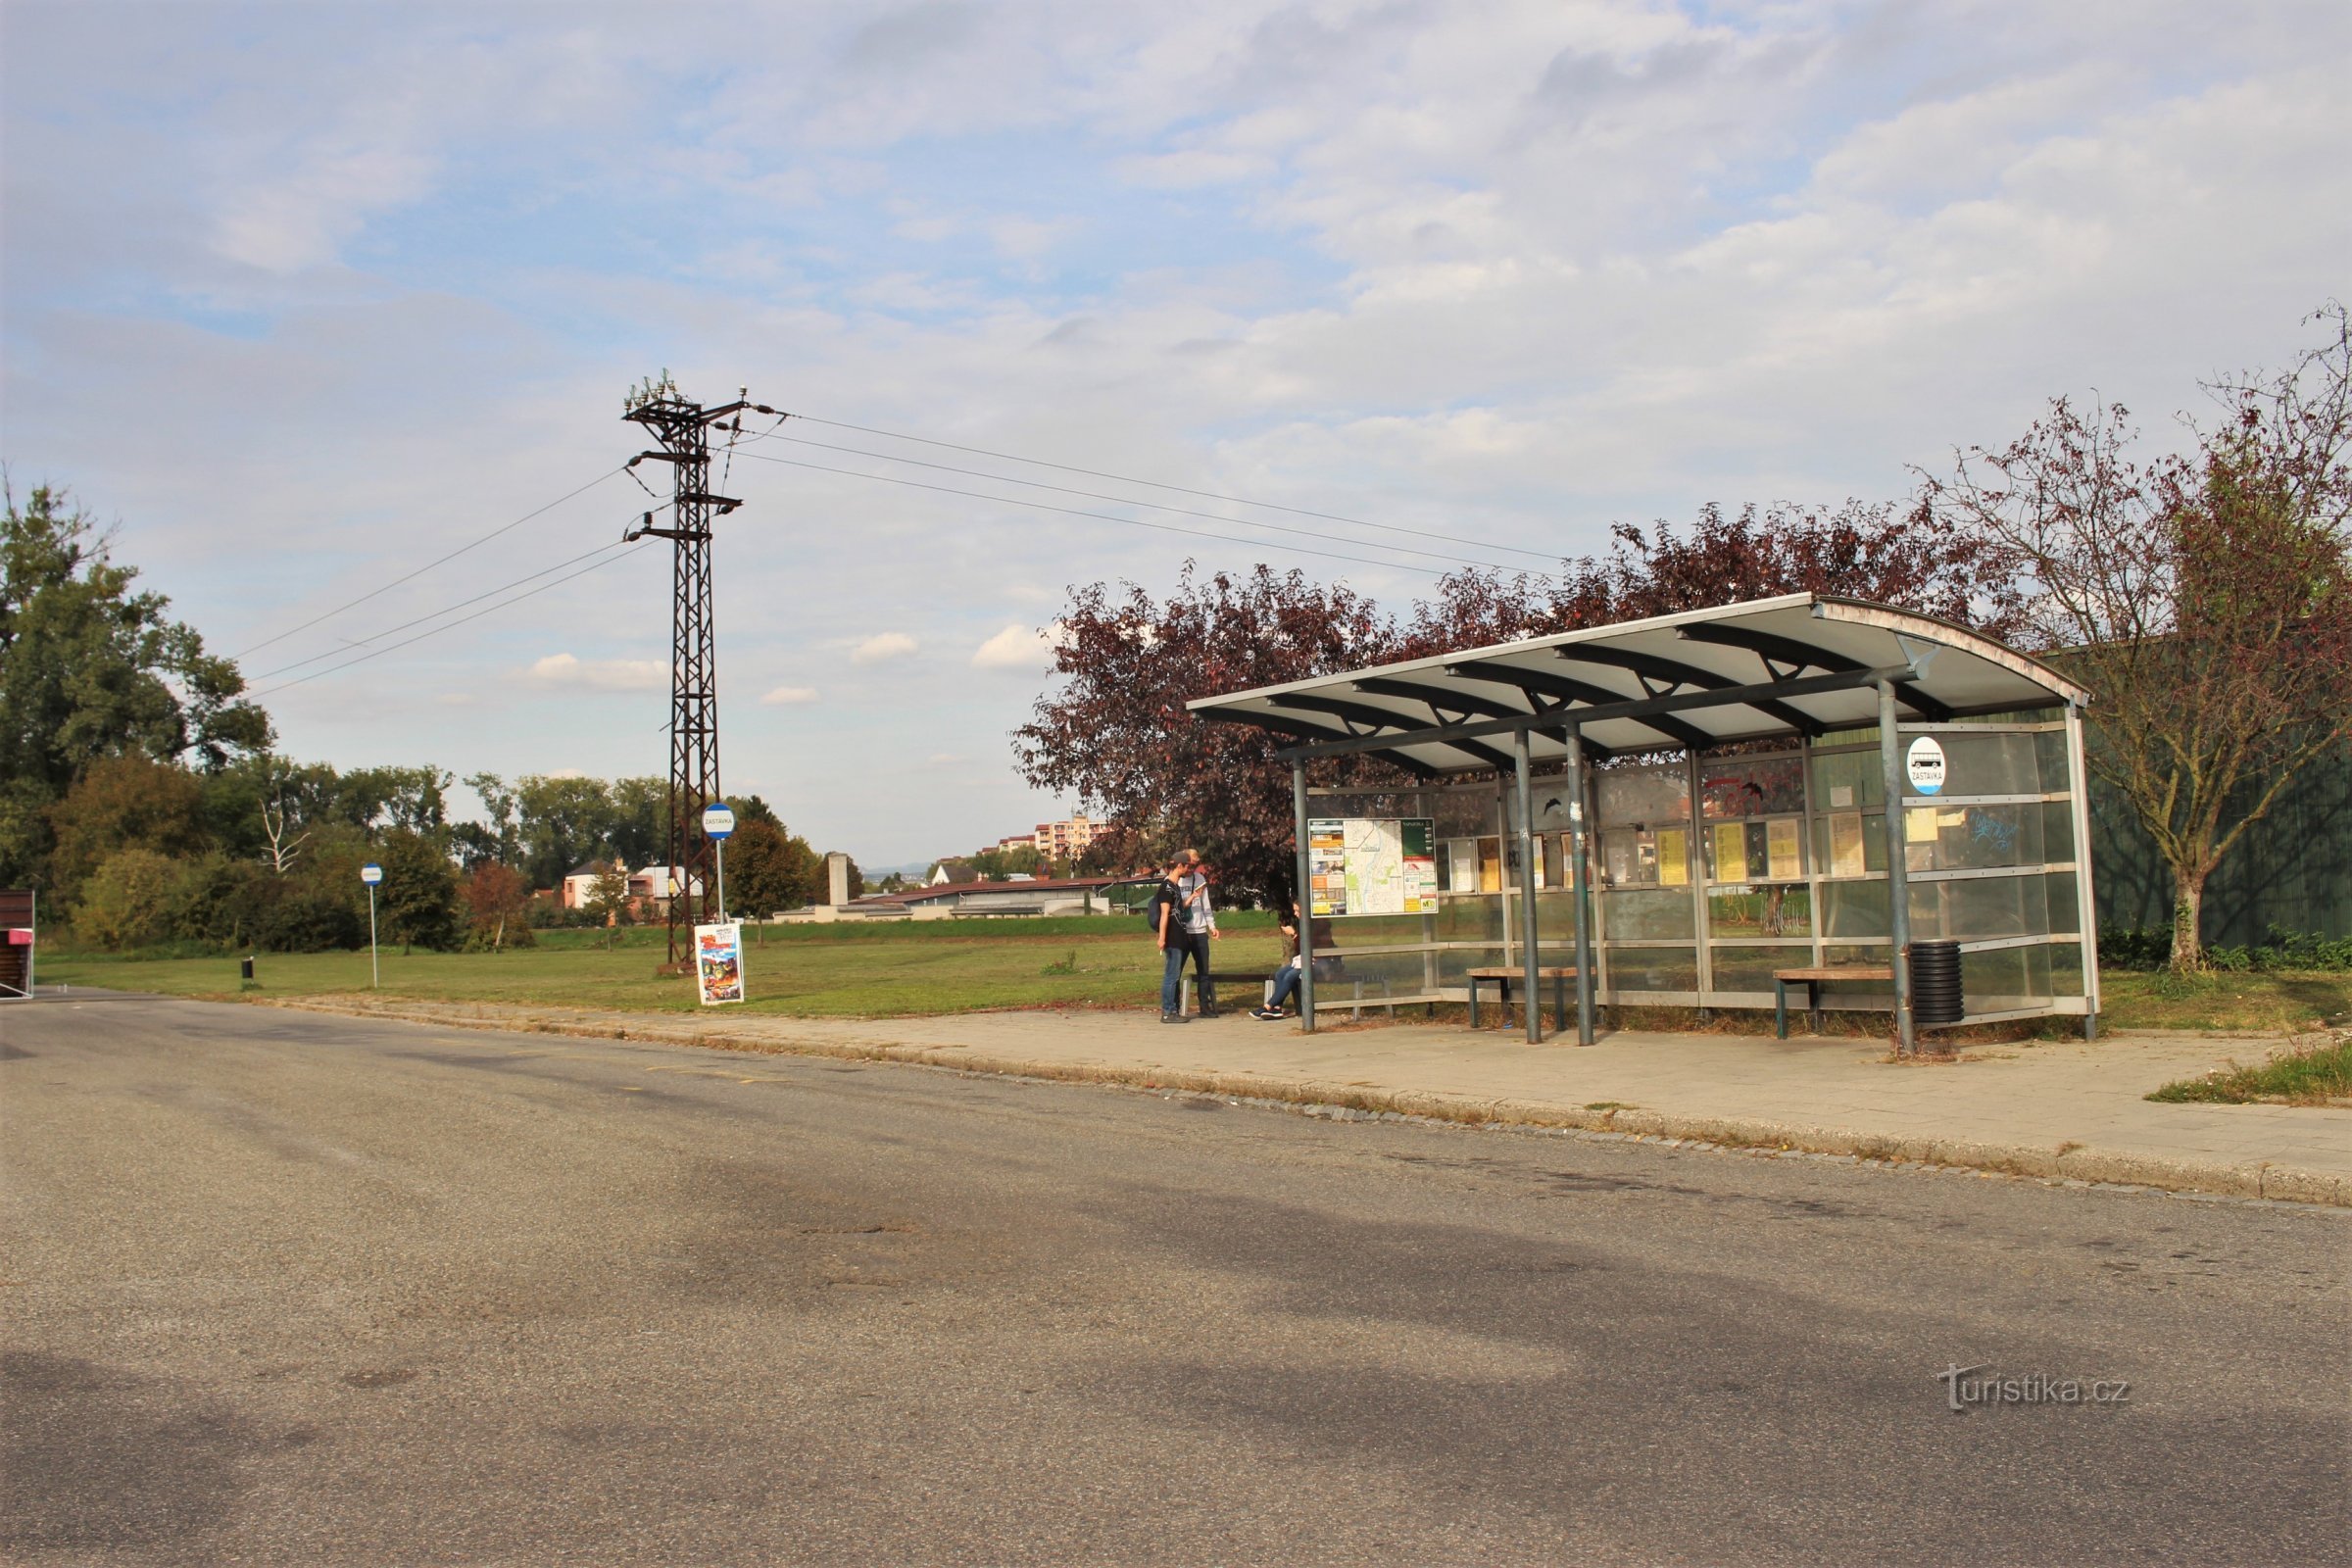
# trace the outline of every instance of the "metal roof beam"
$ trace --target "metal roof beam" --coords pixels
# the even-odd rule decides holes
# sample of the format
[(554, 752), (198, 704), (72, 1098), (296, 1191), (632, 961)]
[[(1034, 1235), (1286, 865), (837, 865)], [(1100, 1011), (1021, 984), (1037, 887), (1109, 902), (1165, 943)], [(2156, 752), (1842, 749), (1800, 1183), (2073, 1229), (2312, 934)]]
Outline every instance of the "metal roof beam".
[[(1245, 724), (1277, 733), (1309, 740), (1310, 745), (1317, 742), (1328, 743), (1341, 739), (1330, 728), (1282, 715), (1243, 710), (1208, 710), (1201, 712), (1203, 718), (1215, 721)], [(1385, 760), (1425, 781), (1443, 777), (1441, 771), (1402, 753), (1374, 749), (1368, 754)]]
[[(1304, 756), (1342, 755), (1403, 745), (1454, 744), (1458, 740), (1555, 727), (1573, 721), (1584, 727), (1616, 719), (1633, 719), (1648, 724), (1652, 719), (1682, 711), (1718, 707), (1747, 707), (1762, 710), (1758, 698), (1806, 696), (1873, 687), (1883, 680), (1900, 687), (1921, 677), (1913, 666), (1902, 664), (1750, 686), (1631, 700), (1529, 717), (1491, 719), (1411, 732), (1327, 741), (1281, 754)], [(1714, 746), (1725, 742), (1702, 733), (1702, 745)]]
[[(1679, 636), (1692, 641), (1745, 649), (1759, 655), (1769, 675), (1779, 678), (1782, 672), (1772, 666), (1776, 663), (1794, 669), (1813, 667), (1829, 672), (1848, 672), (1864, 667), (1857, 660), (1788, 637), (1750, 627), (1714, 623), (1699, 623), (1677, 628)], [(1949, 721), (1953, 711), (1945, 705), (1911, 686), (1897, 689), (1897, 700), (1929, 721)]]
[[(1447, 672), (1463, 677), (1517, 686), (1532, 695), (1540, 693), (1572, 702), (1582, 702), (1594, 707), (1620, 705), (1628, 701), (1622, 694), (1560, 674), (1503, 664), (1471, 664), (1448, 666)], [(1680, 746), (1702, 747), (1714, 744), (1713, 736), (1687, 721), (1664, 715), (1642, 719), (1643, 723)], [(1572, 716), (1574, 710), (1566, 710), (1560, 716)]]
[(1750, 627), (1711, 623), (1679, 626), (1676, 633), (1686, 640), (1742, 649), (1758, 654), (1765, 662), (1767, 676), (1777, 679), (1791, 677), (1772, 665), (1776, 663), (1786, 666), (1789, 672), (1811, 667), (1830, 673), (1847, 672), (1864, 667), (1857, 660), (1782, 635)]
[(1496, 717), (1518, 717), (1544, 711), (1544, 706), (1531, 701), (1525, 708), (1500, 699), (1417, 682), (1387, 677), (1373, 677), (1354, 681), (1354, 689), (1368, 694), (1401, 698), (1422, 703), (1430, 709), (1433, 718), (1443, 721), (1447, 713), (1463, 716), (1478, 714)]
[[(1635, 673), (1647, 688), (1652, 682), (1664, 684), (1665, 690), (1652, 692), (1652, 696), (1667, 697), (1677, 687), (1690, 687), (1701, 691), (1720, 692), (1740, 686), (1735, 678), (1670, 659), (1624, 648), (1583, 645), (1553, 650), (1555, 656), (1563, 661), (1594, 663), (1623, 668)], [(1774, 696), (1762, 696), (1742, 704), (1777, 719), (1810, 738), (1827, 732), (1825, 723), (1780, 701)], [(1776, 676), (1775, 685), (1787, 686)]]
[(1280, 708), (1303, 711), (1329, 713), (1341, 718), (1351, 726), (1360, 724), (1374, 730), (1410, 730), (1420, 727), (1407, 715), (1368, 704), (1315, 693), (1293, 693), (1270, 697), (1267, 701)]

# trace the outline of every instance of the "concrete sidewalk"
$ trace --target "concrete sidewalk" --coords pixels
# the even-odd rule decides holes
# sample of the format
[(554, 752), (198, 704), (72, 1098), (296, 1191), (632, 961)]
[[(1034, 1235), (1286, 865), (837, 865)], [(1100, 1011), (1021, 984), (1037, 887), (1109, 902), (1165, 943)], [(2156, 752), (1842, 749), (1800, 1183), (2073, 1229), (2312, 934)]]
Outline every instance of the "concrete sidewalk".
[(1642, 1134), (1991, 1169), (2028, 1175), (2352, 1206), (2352, 1108), (2154, 1103), (2141, 1098), (2157, 1086), (2236, 1060), (2255, 1063), (2283, 1043), (2254, 1037), (2117, 1035), (2098, 1041), (1971, 1047), (1956, 1063), (1891, 1064), (1875, 1042), (1614, 1031), (1592, 1048), (1528, 1046), (1514, 1033), (1411, 1024), (1300, 1033), (1295, 1025), (1229, 1016), (1170, 1029), (1150, 1013), (1035, 1010), (882, 1020), (799, 1019), (748, 1013), (646, 1013), (333, 996), (265, 1004), (473, 1028), (512, 1029), (769, 1052), (906, 1060), (977, 1071), (1182, 1089), (1442, 1117)]

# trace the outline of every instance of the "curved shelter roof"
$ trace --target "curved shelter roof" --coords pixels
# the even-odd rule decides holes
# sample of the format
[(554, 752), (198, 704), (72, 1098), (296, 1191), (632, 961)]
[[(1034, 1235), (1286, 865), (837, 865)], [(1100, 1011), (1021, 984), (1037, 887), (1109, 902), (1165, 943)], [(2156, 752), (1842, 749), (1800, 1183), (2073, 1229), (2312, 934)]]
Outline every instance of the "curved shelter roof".
[(1877, 683), (1888, 680), (1908, 717), (1933, 720), (2087, 702), (2086, 690), (2036, 660), (1970, 629), (1922, 613), (1851, 599), (1796, 594), (1574, 631), (1200, 699), (1187, 706), (1206, 718), (1250, 724), (1292, 737), (1305, 755), (1370, 752), (1431, 776), (1509, 766), (1513, 732), (1527, 730), (1534, 762), (1563, 760), (1566, 723), (1578, 722), (1592, 757), (1803, 736), (1878, 723)]

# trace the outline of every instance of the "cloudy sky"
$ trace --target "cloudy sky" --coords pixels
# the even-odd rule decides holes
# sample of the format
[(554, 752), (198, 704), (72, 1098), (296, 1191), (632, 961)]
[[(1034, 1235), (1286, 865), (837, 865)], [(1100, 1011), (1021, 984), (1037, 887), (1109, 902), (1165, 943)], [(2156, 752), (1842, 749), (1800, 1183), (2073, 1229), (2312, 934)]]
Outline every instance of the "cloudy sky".
[[(803, 416), (733, 463), (717, 563), (726, 783), (773, 801), (796, 829), (881, 865), (971, 847), (1048, 814), (1012, 775), (1006, 739), (1045, 681), (1038, 636), (1073, 582), (1123, 577), (1164, 588), (1182, 565), (1294, 564), (1402, 604), (1457, 558), (1519, 564), (1595, 548), (1611, 520), (1688, 516), (1700, 502), (1893, 496), (1954, 444), (2006, 438), (2049, 393), (2099, 388), (2162, 427), (2211, 371), (2284, 358), (2312, 307), (2352, 292), (2352, 5), (2311, 3), (1446, 3), (889, 5), (164, 5), (7, 0), (5, 29), (4, 433), (13, 483), (61, 482), (121, 528), (118, 550), (256, 678), (293, 756), (505, 771), (662, 772), (669, 564), (662, 541), (593, 557), (647, 501), (615, 466), (641, 445), (618, 419), (625, 389), (665, 367), (692, 397), (752, 397)], [(1433, 539), (1025, 466), (897, 438), (906, 435), (1438, 534)], [(1017, 476), (1324, 534), (1317, 538), (1013, 484)], [(481, 595), (455, 628), (338, 670)]]

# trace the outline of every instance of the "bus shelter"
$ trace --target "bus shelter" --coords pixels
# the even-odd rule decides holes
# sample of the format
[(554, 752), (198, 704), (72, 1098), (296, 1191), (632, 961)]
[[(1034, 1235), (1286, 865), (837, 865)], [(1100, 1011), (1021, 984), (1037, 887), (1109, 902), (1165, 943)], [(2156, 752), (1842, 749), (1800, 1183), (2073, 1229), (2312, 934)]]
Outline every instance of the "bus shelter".
[[(1574, 969), (1578, 1039), (1591, 1044), (1599, 1005), (1771, 1008), (1776, 969), (1890, 968), (1892, 977), (1829, 991), (1824, 1005), (1893, 1012), (1901, 1051), (1917, 1049), (1911, 957), (1914, 941), (1958, 944), (1967, 1023), (2073, 1014), (2092, 1033), (2099, 1003), (2082, 724), (2088, 692), (2047, 665), (1978, 632), (1909, 610), (1805, 593), (1603, 626), (1200, 699), (1188, 706), (1204, 718), (1260, 726), (1289, 740), (1301, 905), (1302, 1024), (1311, 1031), (1318, 1007), (1355, 1009), (1469, 1000), (1471, 971), (1502, 967), (1521, 981), (1528, 1040), (1542, 1040), (1543, 972)], [(1309, 762), (1358, 757), (1388, 763), (1386, 781), (1308, 785)], [(1318, 920), (1332, 937), (1314, 952)]]

